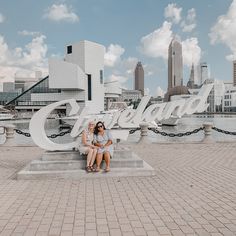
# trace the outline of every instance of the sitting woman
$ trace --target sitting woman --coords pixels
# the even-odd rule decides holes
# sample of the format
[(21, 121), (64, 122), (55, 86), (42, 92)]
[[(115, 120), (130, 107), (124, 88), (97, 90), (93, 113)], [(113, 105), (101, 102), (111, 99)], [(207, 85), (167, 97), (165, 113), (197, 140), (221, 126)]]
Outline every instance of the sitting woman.
[(108, 129), (107, 131), (104, 125), (100, 120), (96, 125), (94, 131), (94, 145), (98, 147), (97, 155), (96, 160), (96, 164), (97, 166), (96, 171), (98, 172), (100, 171), (100, 167), (103, 157), (104, 157), (106, 165), (105, 171), (108, 172), (110, 171), (110, 159), (113, 152), (112, 138), (111, 134)]
[(80, 153), (85, 154), (87, 155), (87, 159), (86, 170), (88, 172), (94, 171), (93, 166), (96, 157), (97, 151), (97, 147), (93, 145), (94, 135), (94, 126), (96, 125), (92, 121), (88, 123), (88, 127), (82, 133), (82, 144), (79, 148)]

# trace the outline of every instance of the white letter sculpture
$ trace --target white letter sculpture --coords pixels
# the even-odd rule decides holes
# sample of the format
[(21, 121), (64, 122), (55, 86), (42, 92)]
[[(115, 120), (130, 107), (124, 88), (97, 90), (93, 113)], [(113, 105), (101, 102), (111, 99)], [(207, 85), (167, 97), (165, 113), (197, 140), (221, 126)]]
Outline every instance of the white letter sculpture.
[[(141, 101), (137, 109), (127, 109), (123, 111), (119, 111), (114, 113), (112, 118), (109, 120), (107, 116), (105, 118), (106, 122), (105, 125), (110, 129), (117, 123), (120, 128), (137, 128), (141, 122), (154, 122), (163, 120), (168, 119), (172, 116), (181, 117), (186, 114), (192, 114), (196, 112), (202, 112), (206, 110), (208, 106), (206, 102), (209, 94), (214, 84), (209, 84), (207, 85), (203, 85), (198, 95), (193, 96), (187, 99), (181, 99), (165, 103), (151, 105), (145, 110), (147, 104), (150, 98), (149, 96), (144, 96)], [(71, 110), (69, 116), (76, 115), (78, 112), (80, 107), (79, 106), (74, 99), (68, 99), (51, 104), (43, 108), (34, 114), (30, 122), (30, 126), (29, 126), (32, 139), (39, 146), (44, 149), (52, 151), (55, 150), (66, 150), (71, 149), (77, 146), (77, 142), (66, 143), (62, 144), (58, 144), (51, 141), (47, 136), (45, 130), (45, 123), (47, 118), (52, 111), (59, 106), (69, 103), (72, 109)], [(85, 107), (77, 118), (77, 120), (71, 132), (71, 136), (75, 138), (80, 134), (84, 126), (86, 126), (88, 121), (85, 117), (87, 114), (87, 108)]]
[(74, 115), (78, 113), (80, 107), (79, 106), (74, 99), (68, 99), (70, 100), (65, 100), (54, 103), (44, 107), (34, 114), (32, 118), (31, 119), (29, 126), (31, 136), (34, 142), (40, 147), (44, 149), (52, 151), (55, 150), (64, 150), (71, 149), (76, 146), (76, 142), (66, 143), (62, 144), (58, 144), (51, 141), (47, 136), (45, 130), (45, 123), (47, 118), (52, 111), (56, 108), (60, 106), (68, 103), (70, 104), (72, 109), (71, 110), (69, 115)]

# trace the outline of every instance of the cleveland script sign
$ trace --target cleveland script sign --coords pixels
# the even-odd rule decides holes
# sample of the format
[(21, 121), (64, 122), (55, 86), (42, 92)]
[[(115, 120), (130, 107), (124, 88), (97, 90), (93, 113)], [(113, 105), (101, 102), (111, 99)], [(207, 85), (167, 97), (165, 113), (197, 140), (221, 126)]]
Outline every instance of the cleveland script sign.
[[(164, 103), (150, 105), (147, 109), (145, 109), (150, 97), (146, 96), (143, 97), (137, 109), (126, 109), (122, 111), (114, 112), (112, 116), (105, 116), (103, 119), (105, 122), (107, 128), (111, 129), (116, 124), (118, 124), (120, 128), (138, 128), (140, 123), (145, 122), (149, 123), (158, 122), (171, 118), (173, 116), (181, 118), (184, 115), (189, 115), (197, 112), (199, 113), (204, 111), (208, 108), (207, 98), (214, 84), (210, 84), (208, 85), (203, 85), (198, 95), (194, 95), (187, 99), (181, 99)], [(45, 123), (47, 118), (52, 111), (61, 105), (70, 104), (71, 108), (69, 116), (73, 116), (77, 114), (80, 108), (75, 99), (69, 99), (67, 100), (59, 101), (44, 107), (33, 115), (29, 126), (32, 139), (37, 145), (44, 149), (52, 151), (55, 150), (65, 150), (74, 148), (78, 145), (76, 141), (69, 143), (60, 144), (52, 142), (47, 136), (45, 130)], [(89, 116), (88, 109), (85, 107), (82, 111), (79, 116), (76, 117), (76, 121), (70, 134), (75, 139), (82, 131), (92, 117), (88, 118)]]

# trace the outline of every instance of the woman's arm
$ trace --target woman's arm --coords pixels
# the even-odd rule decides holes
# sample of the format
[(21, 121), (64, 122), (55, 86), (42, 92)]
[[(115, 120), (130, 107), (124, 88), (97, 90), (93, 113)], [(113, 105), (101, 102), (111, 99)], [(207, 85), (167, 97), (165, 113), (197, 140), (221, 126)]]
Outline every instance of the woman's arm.
[(82, 144), (85, 146), (92, 147), (94, 146), (88, 143), (87, 142), (86, 131), (84, 130), (82, 134)]
[(86, 134), (85, 129), (82, 133), (82, 144), (86, 146), (87, 146)]
[(97, 137), (98, 136), (94, 135), (93, 145), (97, 147), (102, 147), (102, 144), (98, 143), (97, 138)]
[(106, 144), (105, 143), (104, 147), (111, 145), (113, 143), (112, 139), (112, 135), (111, 135), (110, 131), (107, 130), (107, 134), (108, 140)]
[(108, 146), (112, 144), (112, 140), (108, 140), (106, 144), (105, 143), (104, 147)]
[(103, 145), (97, 142), (96, 143), (95, 141), (94, 146), (98, 147), (102, 147)]

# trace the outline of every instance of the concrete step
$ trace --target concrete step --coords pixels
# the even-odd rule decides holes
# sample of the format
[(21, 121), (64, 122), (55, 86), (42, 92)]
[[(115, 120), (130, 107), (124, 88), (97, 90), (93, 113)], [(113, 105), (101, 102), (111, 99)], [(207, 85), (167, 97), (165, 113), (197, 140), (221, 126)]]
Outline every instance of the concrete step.
[(107, 173), (107, 172), (103, 171), (99, 172), (88, 173), (84, 170), (78, 169), (80, 170), (65, 170), (45, 171), (47, 170), (41, 171), (31, 171), (29, 170), (29, 166), (27, 166), (17, 174), (17, 179), (22, 180), (33, 180), (54, 179), (67, 179), (98, 178), (117, 177), (138, 176), (154, 176), (156, 173), (154, 169), (149, 165), (145, 162), (144, 162), (142, 168), (111, 168), (111, 171)]
[[(30, 168), (28, 169), (32, 171), (49, 170), (72, 170), (85, 169), (86, 164), (86, 160), (61, 160), (49, 161), (35, 160), (30, 163)], [(135, 167), (139, 167), (139, 168), (143, 167), (143, 160), (136, 157), (137, 158), (127, 159), (111, 159), (111, 168), (116, 168), (129, 167), (127, 168)], [(102, 167), (105, 166), (104, 160), (102, 163)]]
[[(82, 155), (77, 151), (57, 151), (55, 152), (46, 152), (43, 154), (41, 159), (44, 161), (63, 160), (84, 160), (86, 159), (86, 155)], [(119, 159), (134, 158), (133, 153), (131, 150), (119, 149), (118, 150), (114, 150), (114, 153), (112, 158), (115, 159), (118, 157)]]
[(59, 160), (57, 161), (64, 160), (85, 160), (86, 158), (86, 156), (84, 155), (79, 155), (81, 154), (77, 151), (57, 151), (53, 152), (45, 152), (42, 156), (41, 160), (44, 161), (54, 161)]
[[(86, 157), (80, 155), (78, 151), (65, 151), (45, 152), (39, 160), (35, 160), (28, 164), (24, 169), (17, 173), (17, 179), (57, 179), (61, 178), (66, 179), (94, 178), (107, 177), (135, 176), (150, 176), (155, 175), (155, 170), (149, 165), (130, 150), (124, 147), (118, 147), (114, 152), (113, 158), (111, 160), (111, 171), (107, 173), (103, 171), (98, 173), (88, 173), (85, 171), (86, 161)], [(104, 169), (105, 167), (105, 162), (103, 161), (101, 168)]]

